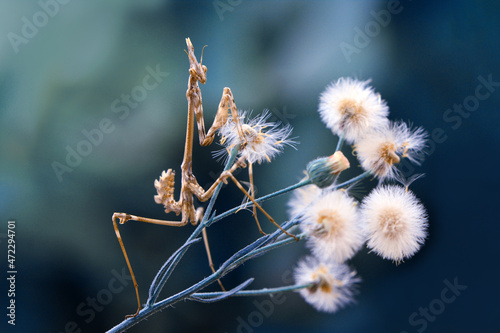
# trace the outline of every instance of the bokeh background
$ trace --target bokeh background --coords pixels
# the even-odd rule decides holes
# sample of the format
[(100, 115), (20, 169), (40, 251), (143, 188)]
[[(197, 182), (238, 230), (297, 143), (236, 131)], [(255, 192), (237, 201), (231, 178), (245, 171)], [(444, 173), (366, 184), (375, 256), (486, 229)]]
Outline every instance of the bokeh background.
[[(388, 103), (392, 119), (409, 120), (431, 133), (429, 155), (421, 168), (406, 168), (406, 174), (426, 173), (411, 186), (428, 209), (431, 233), (423, 249), (413, 258), (398, 266), (363, 250), (351, 262), (363, 279), (355, 304), (332, 315), (315, 311), (296, 293), (285, 294), (286, 300), (264, 315), (255, 303), (269, 298), (235, 298), (211, 305), (183, 301), (132, 328), (133, 332), (500, 332), (498, 295), (499, 217), (494, 212), (499, 198), (498, 161), (500, 150), (500, 88), (497, 82), (486, 88), (481, 80), (500, 82), (500, 7), (496, 1), (252, 1), (246, 0), (178, 1), (154, 0), (138, 1), (2, 1), (0, 5), (0, 166), (1, 332), (104, 332), (135, 311), (135, 293), (129, 280), (117, 280), (126, 266), (110, 220), (115, 210), (155, 218), (168, 218), (153, 200), (153, 182), (165, 168), (176, 169), (178, 185), (183, 151), (187, 104), (185, 95), (188, 73), (185, 38), (190, 36), (198, 58), (205, 44), (203, 63), (208, 67), (208, 81), (202, 88), (206, 122), (210, 125), (225, 85), (232, 89), (238, 108), (258, 113), (269, 108), (274, 119), (292, 124), (298, 142), (297, 150), (289, 149), (272, 163), (255, 167), (256, 185), (261, 195), (297, 182), (309, 160), (333, 153), (337, 139), (324, 127), (317, 113), (318, 96), (328, 83), (344, 75), (369, 80)], [(159, 267), (192, 231), (194, 227), (172, 228), (131, 222), (120, 228), (139, 283), (142, 296), (146, 301), (147, 288)], [(255, 276), (252, 288), (272, 287), (290, 283), (290, 273), (298, 259), (309, 252), (302, 244), (294, 244), (246, 264), (223, 279), (228, 287)], [(243, 212), (208, 229), (216, 265), (259, 235), (249, 212)], [(193, 246), (169, 282), (163, 296), (179, 291), (210, 273), (202, 245)], [(7, 220), (16, 219), (16, 327), (6, 324)], [(195, 137), (194, 170), (200, 184), (208, 186), (222, 167), (210, 154), (221, 147), (200, 148)], [(84, 145), (85, 133), (103, 125), (108, 131), (78, 160), (58, 177), (53, 162), (65, 165), (68, 151)], [(241, 203), (242, 195), (232, 184), (223, 189), (215, 209), (219, 212)], [(279, 221), (285, 220), (288, 195), (266, 203), (265, 208)], [(446, 281), (466, 286), (452, 303), (439, 307)], [(144, 79), (151, 71), (161, 72), (153, 89), (143, 91)], [(367, 181), (355, 189), (359, 197), (367, 194), (377, 181)], [(440, 314), (426, 318), (419, 311), (430, 306)], [(344, 177), (359, 174), (355, 158), (349, 154), (353, 167)], [(262, 217), (261, 221), (267, 231), (275, 229)], [(134, 92), (135, 98), (124, 100)]]

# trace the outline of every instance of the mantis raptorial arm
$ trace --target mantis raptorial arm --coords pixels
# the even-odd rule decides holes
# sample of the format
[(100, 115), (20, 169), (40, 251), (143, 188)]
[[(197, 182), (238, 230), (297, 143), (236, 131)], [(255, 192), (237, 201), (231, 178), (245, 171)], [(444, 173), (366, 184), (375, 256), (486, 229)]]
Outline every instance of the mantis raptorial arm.
[(203, 115), (203, 109), (201, 92), (199, 88), (198, 82), (204, 84), (206, 81), (206, 74), (207, 70), (206, 66), (202, 65), (203, 55), (203, 50), (199, 64), (194, 53), (194, 48), (189, 38), (185, 38), (188, 49), (187, 53), (190, 61), (190, 77), (186, 94), (188, 101), (188, 115), (194, 114), (196, 118), (199, 136), (199, 141), (201, 146), (209, 146), (213, 141), (217, 131), (229, 121), (229, 114), (232, 116), (231, 120), (236, 122), (238, 130), (242, 138), (244, 137), (242, 132), (236, 105), (230, 88), (225, 87), (221, 98), (215, 118), (210, 129), (206, 133)]

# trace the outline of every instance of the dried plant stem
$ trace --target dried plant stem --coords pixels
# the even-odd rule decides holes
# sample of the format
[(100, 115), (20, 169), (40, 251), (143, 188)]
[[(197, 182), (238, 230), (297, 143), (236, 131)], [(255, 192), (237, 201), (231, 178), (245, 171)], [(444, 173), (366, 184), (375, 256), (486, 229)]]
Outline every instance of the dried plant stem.
[[(227, 260), (213, 273), (192, 286), (180, 292), (161, 301), (152, 304), (148, 303), (139, 313), (137, 316), (129, 318), (108, 331), (109, 333), (116, 332), (122, 332), (157, 312), (182, 300), (188, 299), (197, 300), (195, 293), (205, 288), (225, 275), (248, 260), (252, 259), (256, 250), (263, 249), (259, 253), (268, 251), (276, 248), (279, 246), (266, 246), (274, 241), (282, 234), (282, 230), (278, 229), (271, 234), (263, 236), (258, 239), (244, 248), (237, 252)], [(219, 300), (235, 295), (245, 286), (249, 284), (254, 279), (250, 279), (232, 290), (214, 295)], [(297, 221), (289, 221), (280, 226), (284, 229), (290, 228)], [(173, 262), (172, 257), (179, 256), (181, 251), (177, 251), (167, 262)], [(284, 245), (287, 241), (281, 241), (279, 245)], [(264, 292), (260, 290), (260, 295)], [(192, 239), (190, 243), (195, 242)], [(308, 286), (302, 286), (303, 289)], [(299, 287), (295, 286), (294, 290)], [(188, 246), (183, 246), (187, 249)], [(277, 292), (272, 290), (270, 292)]]
[[(183, 246), (170, 257), (157, 274), (150, 288), (150, 294), (147, 304), (135, 317), (129, 318), (107, 332), (122, 332), (144, 319), (165, 308), (185, 299), (207, 302), (223, 299), (232, 296), (253, 296), (306, 288), (311, 285), (300, 285), (250, 291), (240, 290), (252, 281), (248, 280), (243, 284), (231, 290), (214, 293), (197, 293), (245, 262), (269, 251), (296, 241), (293, 237), (278, 241), (278, 238), (298, 223), (296, 217), (284, 223), (272, 234), (262, 236), (230, 258), (209, 276), (192, 286), (157, 303), (157, 299), (167, 280), (176, 266), (188, 249), (190, 245), (200, 239), (198, 237), (202, 231), (213, 223), (241, 209), (245, 204), (234, 208), (217, 216), (210, 216), (215, 202), (223, 184), (219, 184), (215, 190), (202, 220)], [(306, 178), (299, 182), (286, 188), (256, 199), (254, 203), (261, 202), (310, 184), (310, 180)], [(365, 172), (343, 183), (333, 185), (332, 188), (341, 188), (357, 182), (369, 176), (370, 172)], [(234, 147), (224, 170), (229, 170), (233, 166), (239, 147)], [(294, 237), (299, 240), (303, 239), (305, 235), (301, 234)]]
[[(265, 296), (278, 293), (290, 291), (294, 291), (306, 288), (310, 288), (315, 283), (309, 283), (305, 284), (286, 286), (274, 288), (265, 288), (258, 290), (242, 290), (235, 293), (231, 296)], [(225, 293), (219, 292), (209, 292), (205, 293), (195, 293), (191, 296), (198, 298), (211, 298), (223, 295)]]

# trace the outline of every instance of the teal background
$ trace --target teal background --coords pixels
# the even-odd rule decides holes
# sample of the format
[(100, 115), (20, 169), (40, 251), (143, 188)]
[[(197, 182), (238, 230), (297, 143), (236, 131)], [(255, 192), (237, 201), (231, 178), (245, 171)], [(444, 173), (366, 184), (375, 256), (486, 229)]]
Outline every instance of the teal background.
[[(203, 63), (208, 67), (208, 81), (202, 88), (206, 126), (210, 126), (224, 87), (231, 87), (238, 107), (256, 113), (268, 108), (276, 119), (291, 123), (298, 142), (297, 150), (288, 148), (272, 163), (254, 167), (258, 194), (265, 194), (297, 182), (309, 160), (333, 153), (337, 139), (324, 127), (317, 113), (318, 97), (328, 83), (344, 75), (368, 80), (389, 104), (391, 119), (402, 119), (426, 128), (432, 138), (428, 157), (420, 169), (405, 168), (405, 174), (426, 173), (411, 186), (428, 210), (430, 227), (427, 243), (415, 257), (398, 266), (363, 250), (350, 262), (363, 279), (355, 304), (334, 314), (319, 313), (295, 293), (284, 294), (268, 312), (259, 305), (268, 298), (236, 298), (213, 304), (182, 302), (138, 324), (131, 332), (500, 332), (498, 296), (499, 217), (495, 210), (498, 200), (497, 160), (500, 152), (500, 89), (496, 88), (470, 112), (453, 113), (453, 105), (471, 101), (483, 78), (500, 82), (500, 8), (496, 1), (401, 1), (381, 27), (374, 17), (389, 6), (387, 1), (111, 1), (70, 1), (55, 8), (52, 1), (0, 1), (0, 240), (2, 277), (6, 275), (7, 220), (16, 219), (16, 326), (6, 325), (6, 278), (1, 278), (1, 332), (103, 332), (120, 322), (126, 314), (136, 311), (135, 291), (127, 279), (122, 284), (115, 278), (126, 266), (110, 220), (115, 210), (155, 218), (177, 219), (155, 204), (153, 182), (165, 168), (176, 169), (178, 185), (184, 144), (187, 104), (185, 96), (188, 73), (185, 38), (190, 36), (198, 58), (205, 44)], [(187, 238), (194, 227), (172, 228), (131, 222), (120, 227), (145, 302), (149, 284), (160, 266)], [(272, 287), (290, 283), (290, 272), (299, 259), (309, 251), (297, 243), (248, 263), (223, 279), (226, 286), (234, 286), (254, 276), (253, 288)], [(208, 229), (215, 265), (260, 235), (249, 212), (242, 212)], [(164, 298), (194, 283), (210, 273), (202, 245), (192, 247), (163, 292)], [(59, 180), (52, 163), (66, 164), (67, 148), (76, 149), (85, 137), (82, 131), (97, 129), (104, 118), (108, 130), (87, 155)], [(223, 166), (210, 156), (219, 146), (199, 147), (196, 135), (193, 167), (199, 183), (206, 188)], [(456, 280), (468, 288), (431, 320), (410, 322), (411, 315), (423, 307), (436, 306), (447, 283)], [(121, 98), (143, 84), (149, 68), (168, 73), (143, 99), (127, 107)], [(219, 213), (240, 203), (243, 197), (233, 184), (224, 188), (215, 208)], [(266, 203), (264, 207), (277, 221), (285, 221), (288, 195)], [(15, 47), (12, 42), (13, 34), (23, 37), (23, 26), (35, 19), (41, 24), (35, 31), (24, 30), (31, 36)], [(377, 181), (367, 181), (355, 189), (356, 196), (365, 196)], [(343, 177), (355, 176), (360, 172), (355, 158), (343, 147), (353, 166)], [(88, 303), (98, 296), (106, 302), (92, 310)], [(275, 229), (262, 215), (260, 221), (268, 232)], [(346, 43), (357, 49), (346, 57)], [(358, 32), (367, 29), (372, 35), (363, 39)], [(44, 5), (52, 15), (42, 15)], [(237, 177), (248, 179), (244, 171)]]

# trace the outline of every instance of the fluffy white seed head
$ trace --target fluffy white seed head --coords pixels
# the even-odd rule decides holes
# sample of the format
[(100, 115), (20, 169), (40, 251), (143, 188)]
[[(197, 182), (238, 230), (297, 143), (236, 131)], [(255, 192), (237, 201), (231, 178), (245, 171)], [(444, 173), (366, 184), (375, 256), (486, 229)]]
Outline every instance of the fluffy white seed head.
[(365, 197), (361, 206), (361, 215), (366, 234), (368, 238), (367, 246), (385, 259), (391, 259), (398, 263), (404, 259), (412, 256), (419, 250), (427, 235), (427, 215), (423, 206), (412, 192), (400, 186), (392, 185), (378, 186), (366, 197)]
[(247, 161), (251, 163), (267, 161), (270, 162), (273, 157), (282, 152), (285, 145), (293, 146), (295, 142), (289, 138), (293, 128), (288, 124), (283, 126), (279, 123), (275, 122), (269, 122), (268, 120), (271, 115), (266, 109), (262, 114), (249, 120), (246, 112), (241, 113), (239, 117), (240, 125), (239, 127), (236, 122), (230, 120), (218, 131), (222, 138), (221, 142), (226, 148), (221, 154), (240, 144), (240, 156), (244, 156)]
[(350, 78), (341, 78), (328, 86), (324, 92), (320, 95), (319, 112), (324, 123), (331, 129), (333, 133), (339, 136), (343, 136), (346, 141), (350, 143), (354, 143), (363, 137), (369, 130), (383, 126), (387, 123), (387, 117), (389, 112), (385, 100), (369, 86), (370, 80), (366, 81), (360, 81)]
[(365, 240), (362, 227), (359, 221), (357, 202), (346, 194), (344, 191), (339, 190), (337, 191), (326, 191), (306, 209), (301, 219), (300, 223), (301, 229), (309, 235), (307, 245), (311, 248), (314, 255), (322, 260), (332, 260), (340, 263), (353, 257), (356, 252), (361, 248)]
[(295, 270), (295, 280), (296, 284), (306, 284), (314, 282), (312, 286), (308, 288), (301, 289), (300, 293), (306, 301), (319, 311), (328, 312), (332, 313), (353, 302), (353, 298), (356, 286), (361, 280), (356, 276), (356, 272), (352, 271), (347, 265), (330, 262), (321, 262), (316, 258), (312, 256), (308, 256), (301, 260)]
[(355, 145), (357, 156), (363, 168), (379, 178), (380, 180), (397, 178), (398, 172), (396, 165), (401, 161), (401, 158), (408, 158), (412, 163), (420, 164), (424, 155), (423, 151), (426, 145), (426, 132), (420, 127), (412, 129), (410, 126), (403, 122), (391, 122), (387, 126), (373, 130)]

